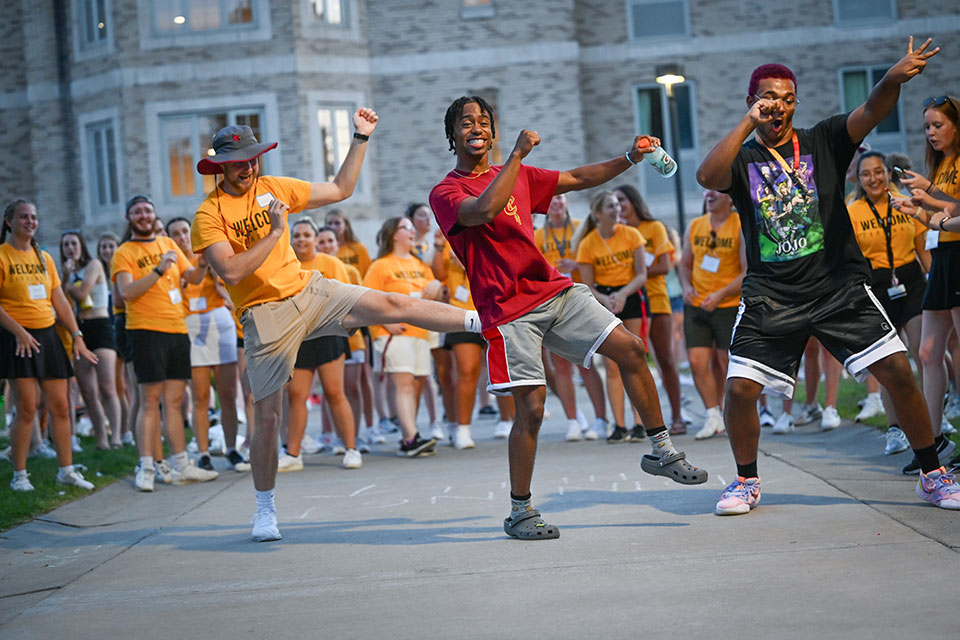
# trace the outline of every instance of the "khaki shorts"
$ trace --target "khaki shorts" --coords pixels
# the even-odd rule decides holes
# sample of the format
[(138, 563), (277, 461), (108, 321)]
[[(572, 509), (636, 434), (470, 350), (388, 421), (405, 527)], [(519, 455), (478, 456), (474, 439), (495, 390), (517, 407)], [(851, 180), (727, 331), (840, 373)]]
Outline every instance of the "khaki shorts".
[(426, 376), (433, 373), (431, 349), (429, 340), (417, 337), (397, 335), (395, 336), (380, 336), (373, 341), (374, 361), (374, 369), (386, 373), (407, 373), (417, 376)]
[(301, 342), (316, 337), (332, 335), (347, 337), (349, 332), (342, 326), (342, 322), (360, 298), (369, 289), (324, 278), (316, 270), (305, 287), (297, 294), (283, 300), (261, 304), (244, 311), (241, 317), (243, 329), (247, 371), (254, 399), (258, 401), (281, 389), (290, 380)]
[(541, 350), (542, 346), (578, 365), (590, 368), (594, 354), (621, 321), (596, 300), (584, 284), (575, 284), (519, 318), (482, 332), (489, 345), (487, 355), (489, 379), (488, 391), (498, 395), (507, 395), (514, 386), (540, 386), (546, 384)]

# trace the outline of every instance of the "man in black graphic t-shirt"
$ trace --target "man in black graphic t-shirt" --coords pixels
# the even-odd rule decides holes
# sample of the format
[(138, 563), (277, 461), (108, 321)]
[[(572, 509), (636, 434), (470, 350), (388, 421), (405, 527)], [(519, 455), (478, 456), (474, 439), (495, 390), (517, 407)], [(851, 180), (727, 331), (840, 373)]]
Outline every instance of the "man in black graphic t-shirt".
[(849, 113), (826, 118), (810, 129), (794, 130), (792, 121), (797, 101), (797, 79), (786, 66), (766, 64), (753, 71), (746, 100), (749, 110), (740, 123), (714, 147), (697, 170), (698, 181), (705, 187), (730, 194), (740, 214), (748, 264), (742, 299), (730, 349), (724, 418), (738, 470), (737, 477), (724, 491), (715, 511), (719, 516), (747, 513), (761, 500), (757, 458), (760, 429), (756, 403), (764, 388), (791, 398), (801, 354), (810, 336), (816, 337), (859, 380), (871, 372), (890, 392), (900, 424), (914, 449), (922, 471), (917, 490), (920, 497), (940, 507), (960, 509), (960, 489), (940, 464), (925, 404), (904, 353), (905, 347), (867, 284), (869, 271), (858, 245), (843, 201), (844, 175), (861, 140), (895, 108), (901, 85), (920, 72), (939, 48), (928, 51), (930, 39), (914, 52), (911, 36), (906, 55), (888, 71), (864, 104)]

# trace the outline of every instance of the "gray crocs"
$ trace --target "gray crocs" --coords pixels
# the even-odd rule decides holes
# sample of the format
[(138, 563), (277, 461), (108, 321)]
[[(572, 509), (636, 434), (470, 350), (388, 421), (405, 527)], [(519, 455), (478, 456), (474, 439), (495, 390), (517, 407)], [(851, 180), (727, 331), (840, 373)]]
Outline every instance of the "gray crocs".
[(559, 530), (556, 526), (545, 523), (540, 516), (540, 512), (535, 509), (530, 509), (513, 517), (509, 517), (504, 520), (504, 531), (510, 536), (522, 540), (539, 540), (560, 538)]
[(641, 460), (641, 469), (650, 474), (664, 476), (672, 479), (676, 482), (689, 485), (705, 483), (708, 478), (707, 471), (691, 465), (685, 460), (685, 452), (676, 452), (663, 458), (659, 458), (652, 455), (644, 455)]

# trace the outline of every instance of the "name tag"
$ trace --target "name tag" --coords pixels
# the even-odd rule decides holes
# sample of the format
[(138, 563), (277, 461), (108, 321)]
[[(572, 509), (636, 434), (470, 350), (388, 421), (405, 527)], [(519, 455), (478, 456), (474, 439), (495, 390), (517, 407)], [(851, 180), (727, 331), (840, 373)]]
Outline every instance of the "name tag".
[(701, 268), (705, 271), (712, 273), (717, 273), (720, 265), (720, 261), (717, 257), (709, 255), (705, 255), (701, 263)]
[(929, 230), (926, 232), (925, 247), (926, 250), (930, 250), (937, 247), (939, 242), (939, 230)]
[(271, 202), (275, 199), (273, 195), (269, 192), (256, 197), (257, 202), (260, 207), (265, 207), (269, 206)]
[(195, 298), (189, 298), (189, 307), (190, 311), (195, 312), (205, 311), (207, 308), (207, 302), (205, 297), (199, 297)]
[(656, 257), (655, 255), (648, 252), (645, 252), (645, 263), (647, 268), (649, 268), (655, 261)]
[(28, 295), (31, 300), (43, 300), (47, 298), (47, 293), (45, 285), (41, 284), (35, 284), (33, 285), (28, 285)]
[(168, 290), (168, 294), (172, 303), (175, 305), (182, 303), (182, 299), (181, 292), (179, 288), (176, 288)]
[(459, 284), (454, 294), (455, 299), (461, 302), (466, 303), (470, 297), (470, 293), (468, 289)]

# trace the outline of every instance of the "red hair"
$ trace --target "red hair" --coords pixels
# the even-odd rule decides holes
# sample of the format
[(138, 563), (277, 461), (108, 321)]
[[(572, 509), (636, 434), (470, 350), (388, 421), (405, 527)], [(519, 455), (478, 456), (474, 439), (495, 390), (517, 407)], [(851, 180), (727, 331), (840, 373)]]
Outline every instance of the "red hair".
[(774, 63), (760, 65), (752, 72), (749, 83), (748, 90), (748, 95), (756, 95), (760, 81), (766, 79), (772, 78), (777, 79), (786, 79), (792, 81), (796, 91), (797, 87), (797, 82), (794, 73), (787, 67), (783, 65)]

